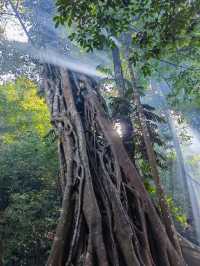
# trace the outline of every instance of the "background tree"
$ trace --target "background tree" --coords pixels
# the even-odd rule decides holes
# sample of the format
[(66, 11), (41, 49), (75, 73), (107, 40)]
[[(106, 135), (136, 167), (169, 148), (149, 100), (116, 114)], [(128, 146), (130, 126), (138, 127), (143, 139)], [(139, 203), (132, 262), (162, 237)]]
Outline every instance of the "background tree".
[(53, 237), (56, 219), (58, 215), (59, 202), (57, 176), (58, 178), (58, 171), (56, 151), (56, 145), (52, 142), (51, 137), (45, 137), (51, 128), (49, 114), (43, 99), (37, 95), (37, 87), (33, 82), (23, 77), (22, 77), (13, 82), (0, 86), (0, 114), (1, 118), (0, 133), (0, 144), (1, 148), (0, 165), (1, 171), (0, 184), (1, 192), (0, 194), (1, 212), (3, 219), (1, 222), (1, 237), (4, 249), (3, 258), (4, 265), (44, 265), (51, 242)]

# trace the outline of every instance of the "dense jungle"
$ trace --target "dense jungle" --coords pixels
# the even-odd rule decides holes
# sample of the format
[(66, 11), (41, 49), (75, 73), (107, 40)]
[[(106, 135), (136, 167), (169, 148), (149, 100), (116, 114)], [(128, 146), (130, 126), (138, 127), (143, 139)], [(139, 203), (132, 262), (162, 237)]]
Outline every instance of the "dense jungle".
[(0, 0), (0, 266), (196, 266), (200, 264), (200, 0), (22, 0)]

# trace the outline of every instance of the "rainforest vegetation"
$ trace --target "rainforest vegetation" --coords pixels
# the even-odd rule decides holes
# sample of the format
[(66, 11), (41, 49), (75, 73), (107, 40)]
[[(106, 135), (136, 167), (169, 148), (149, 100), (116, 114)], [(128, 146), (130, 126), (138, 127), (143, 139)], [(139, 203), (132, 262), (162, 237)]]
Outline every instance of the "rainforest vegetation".
[(200, 1), (178, 0), (112, 0), (108, 1), (64, 0), (0, 0), (0, 266), (169, 266), (200, 266), (200, 79)]

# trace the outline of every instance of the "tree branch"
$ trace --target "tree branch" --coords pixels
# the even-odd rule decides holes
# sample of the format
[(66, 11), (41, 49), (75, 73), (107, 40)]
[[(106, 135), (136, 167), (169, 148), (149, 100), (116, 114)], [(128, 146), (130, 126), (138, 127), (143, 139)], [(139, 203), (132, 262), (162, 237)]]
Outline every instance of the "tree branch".
[(11, 0), (7, 0), (10, 5), (12, 9), (15, 14), (15, 15), (20, 23), (25, 33), (28, 38), (29, 41), (33, 44), (34, 44), (30, 35), (26, 28), (26, 27), (23, 21), (22, 20), (20, 15), (18, 11), (14, 5)]

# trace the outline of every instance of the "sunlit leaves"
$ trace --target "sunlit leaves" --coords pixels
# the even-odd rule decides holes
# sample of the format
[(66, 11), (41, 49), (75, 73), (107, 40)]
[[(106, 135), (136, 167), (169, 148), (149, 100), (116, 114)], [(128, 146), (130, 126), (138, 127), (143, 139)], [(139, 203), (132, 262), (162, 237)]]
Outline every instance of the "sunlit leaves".
[(25, 78), (20, 78), (15, 82), (11, 82), (0, 87), (0, 114), (1, 118), (0, 123), (0, 146), (1, 150), (0, 157), (0, 208), (3, 208), (5, 223), (0, 230), (3, 230), (5, 246), (4, 253), (5, 265), (35, 265), (35, 257), (38, 257), (37, 265), (44, 265), (46, 260), (52, 239), (48, 239), (48, 233), (54, 230), (56, 221), (58, 214), (58, 198), (56, 194), (56, 177), (58, 174), (58, 163), (55, 143), (47, 143), (44, 137), (51, 128), (47, 106), (42, 98), (38, 96), (36, 84)]
[(36, 131), (41, 137), (45, 136), (50, 128), (50, 121), (48, 109), (45, 103), (43, 98), (40, 98), (37, 94), (37, 89), (35, 84), (31, 81), (24, 78), (19, 78), (16, 82), (12, 82), (5, 85), (0, 86), (0, 112), (4, 122), (7, 128), (12, 128), (12, 130), (5, 132), (5, 137), (7, 134), (8, 139), (21, 137), (19, 136), (31, 130)]
[(131, 55), (132, 62), (144, 77), (151, 76), (153, 71), (151, 64), (152, 59), (157, 59), (164, 58), (170, 54), (176, 54), (178, 49), (184, 49), (191, 46), (199, 47), (199, 22), (198, 13), (200, 9), (200, 5), (199, 1), (153, 1), (149, 0), (129, 1), (120, 1), (116, 0), (112, 1), (68, 1), (56, 0), (58, 14), (54, 18), (56, 26), (66, 23), (70, 27), (74, 29), (69, 37), (72, 41), (76, 41), (79, 45), (87, 51), (91, 51), (95, 49), (111, 48), (116, 45), (111, 37), (120, 38), (123, 32), (128, 32), (131, 34), (133, 51)]
[(110, 35), (117, 36), (123, 31), (127, 30), (128, 25), (130, 16), (133, 15), (128, 7), (126, 8), (122, 1), (75, 1), (71, 2), (72, 1), (56, 1), (58, 14), (54, 19), (57, 26), (66, 22), (68, 26), (75, 25), (76, 31), (70, 35), (71, 40), (75, 40), (84, 48), (89, 51), (95, 49), (95, 48), (99, 49), (110, 46), (111, 48), (114, 44), (113, 41), (109, 37)]
[(173, 88), (169, 96), (169, 99), (173, 105), (178, 106), (179, 104), (179, 106), (183, 103), (188, 105), (189, 104), (193, 106), (194, 107), (200, 107), (200, 76), (198, 68), (196, 69), (195, 70), (195, 66), (193, 67), (189, 67), (178, 72), (177, 71), (176, 77), (172, 75), (170, 81)]
[(188, 226), (187, 219), (187, 218), (182, 209), (181, 208), (176, 206), (172, 198), (171, 197), (167, 197), (167, 202), (169, 206), (171, 212), (175, 220), (180, 223), (183, 228), (184, 226), (184, 228)]

